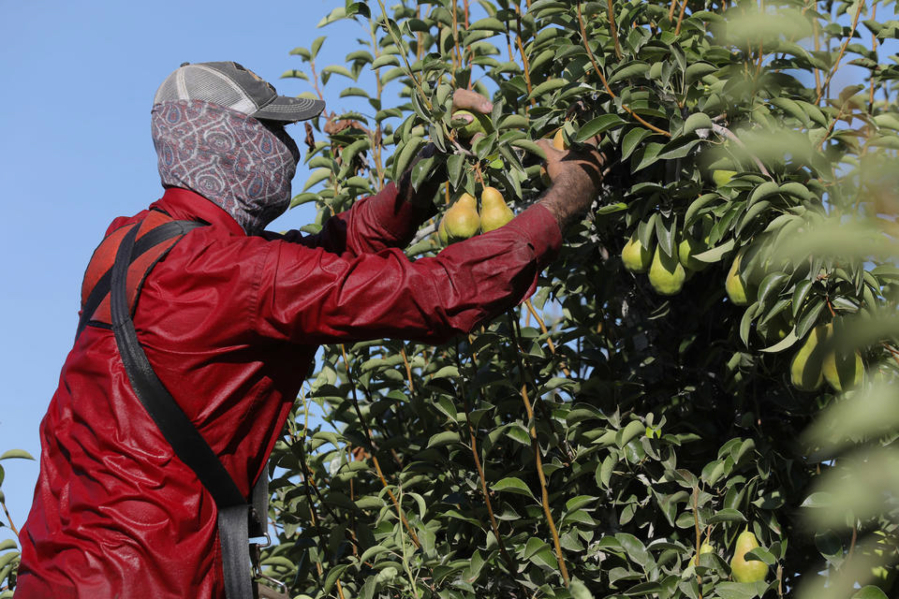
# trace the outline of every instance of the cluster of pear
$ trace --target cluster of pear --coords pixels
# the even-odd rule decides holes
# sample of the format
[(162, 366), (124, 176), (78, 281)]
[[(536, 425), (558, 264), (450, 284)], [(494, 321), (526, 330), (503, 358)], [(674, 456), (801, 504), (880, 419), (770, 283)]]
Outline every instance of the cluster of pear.
[(711, 218), (704, 218), (700, 224), (702, 232), (700, 236), (685, 235), (675, 247), (674, 255), (669, 255), (658, 246), (653, 249), (643, 245), (636, 232), (631, 236), (622, 249), (621, 257), (625, 268), (634, 273), (648, 273), (649, 282), (654, 290), (661, 295), (670, 296), (678, 294), (682, 289), (685, 281), (694, 273), (705, 269), (710, 265), (697, 259), (695, 255), (707, 249), (710, 229), (712, 224)]
[(827, 341), (833, 337), (833, 322), (823, 325), (819, 325), (812, 329), (805, 341), (793, 358), (791, 364), (791, 381), (796, 388), (805, 391), (814, 391), (820, 388), (825, 380), (838, 393), (861, 384), (864, 380), (865, 368), (861, 354), (857, 351), (848, 352), (835, 348), (827, 347)]
[[(746, 559), (746, 554), (759, 546), (757, 538), (747, 527), (737, 538), (734, 548), (734, 554), (730, 563), (732, 575), (734, 580), (741, 583), (752, 583), (764, 580), (768, 572), (768, 565), (761, 561)], [(715, 552), (715, 547), (707, 541), (701, 544), (698, 554), (693, 557), (691, 563), (695, 566), (699, 565), (701, 555)]]
[(479, 212), (476, 197), (464, 192), (445, 212), (438, 226), (438, 237), (443, 246), (472, 237), (479, 232), (486, 233), (494, 230), (511, 221), (514, 216), (512, 210), (508, 207), (502, 194), (498, 189), (487, 185), (481, 192), (481, 206)]

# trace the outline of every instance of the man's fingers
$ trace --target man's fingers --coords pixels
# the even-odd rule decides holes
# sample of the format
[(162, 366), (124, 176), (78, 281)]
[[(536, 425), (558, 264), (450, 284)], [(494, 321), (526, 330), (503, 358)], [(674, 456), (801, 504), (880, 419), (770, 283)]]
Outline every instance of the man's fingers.
[(553, 145), (552, 140), (546, 139), (541, 139), (536, 141), (536, 143), (545, 153), (548, 161), (559, 161), (563, 155), (567, 153), (567, 151), (559, 150)]
[(484, 96), (471, 90), (463, 89), (457, 89), (453, 95), (453, 105), (455, 110), (467, 110), (484, 114), (490, 113), (493, 109), (493, 104)]

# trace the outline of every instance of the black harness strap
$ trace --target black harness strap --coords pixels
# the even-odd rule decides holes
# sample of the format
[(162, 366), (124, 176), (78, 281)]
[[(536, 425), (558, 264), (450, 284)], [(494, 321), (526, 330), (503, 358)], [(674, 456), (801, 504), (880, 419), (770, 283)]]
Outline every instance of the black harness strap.
[[(200, 226), (204, 226), (203, 223), (191, 221), (172, 221), (154, 228), (135, 242), (130, 262), (132, 262), (157, 245)], [(110, 291), (111, 267), (99, 280), (90, 293), (83, 307), (76, 334), (77, 339), (105, 297)]]
[[(248, 537), (248, 522), (253, 518), (253, 510), (211, 448), (190, 421), (156, 375), (138, 340), (128, 305), (126, 283), (129, 265), (142, 248), (144, 252), (151, 242), (159, 243), (172, 236), (171, 229), (155, 234), (169, 225), (163, 225), (144, 235), (141, 242), (153, 235), (143, 246), (134, 242), (139, 226), (135, 225), (125, 235), (117, 250), (114, 264), (109, 273), (110, 303), (113, 330), (119, 351), (134, 392), (181, 460), (192, 469), (213, 498), (218, 509), (218, 524), (222, 547), (222, 557), (227, 599), (253, 599), (253, 584), (249, 574), (251, 566)], [(264, 522), (267, 510), (260, 494), (267, 488), (267, 472), (264, 472), (254, 490), (254, 500), (259, 500), (262, 511), (253, 536), (262, 536), (265, 532)]]

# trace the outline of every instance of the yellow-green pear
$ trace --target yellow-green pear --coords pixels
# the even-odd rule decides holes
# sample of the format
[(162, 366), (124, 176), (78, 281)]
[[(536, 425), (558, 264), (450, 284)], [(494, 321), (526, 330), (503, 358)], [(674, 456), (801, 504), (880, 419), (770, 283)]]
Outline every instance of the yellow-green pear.
[(741, 262), (746, 250), (745, 247), (739, 251), (734, 260), (728, 273), (725, 284), (727, 294), (733, 304), (740, 306), (744, 306), (750, 304), (750, 298), (747, 283), (741, 270)]
[(858, 351), (851, 353), (838, 351), (827, 354), (823, 359), (822, 370), (825, 379), (835, 391), (841, 392), (861, 384), (864, 378), (865, 369), (863, 359)]
[(804, 391), (813, 391), (819, 388), (823, 382), (823, 374), (822, 369), (823, 355), (822, 344), (826, 341), (829, 332), (828, 325), (819, 325), (812, 330), (803, 344), (792, 360), (791, 365), (791, 382), (798, 389)]
[(737, 582), (746, 583), (751, 583), (764, 580), (768, 571), (768, 565), (761, 561), (753, 560), (746, 561), (745, 554), (759, 546), (758, 542), (754, 534), (747, 529), (742, 532), (737, 538), (734, 551), (734, 555), (730, 564), (733, 577)]
[(688, 271), (697, 272), (705, 270), (710, 264), (696, 259), (694, 255), (708, 250), (709, 237), (713, 222), (711, 216), (705, 215), (702, 219), (701, 224), (702, 232), (700, 237), (695, 237), (689, 234), (685, 231), (683, 238), (678, 246), (678, 256), (680, 261)]
[(446, 212), (444, 216), (445, 228), (449, 242), (452, 243), (456, 241), (467, 239), (476, 234), (480, 225), (480, 219), (477, 209), (477, 201), (474, 197), (467, 193), (463, 193), (459, 198)]
[(462, 118), (470, 116), (472, 119), (470, 123), (456, 127), (456, 129), (463, 139), (468, 139), (479, 133), (485, 133), (483, 122), (485, 115), (481, 115), (473, 113), (467, 110), (458, 110), (453, 113), (452, 117), (453, 121), (462, 122)]
[(560, 128), (555, 134), (553, 138), (553, 144), (554, 148), (561, 151), (567, 150), (570, 148), (566, 142), (562, 128)]
[(641, 243), (635, 231), (622, 249), (621, 256), (624, 267), (629, 271), (635, 273), (645, 273), (649, 268), (652, 261), (652, 251)]
[(680, 262), (677, 257), (668, 256), (657, 246), (649, 271), (649, 281), (655, 291), (661, 295), (670, 296), (678, 294), (682, 289), (686, 276), (686, 272), (683, 266)]
[(483, 189), (481, 196), (480, 227), (482, 232), (485, 233), (496, 229), (506, 224), (514, 218), (514, 214), (511, 209), (507, 206), (503, 196), (499, 190), (493, 187), (488, 186)]
[(700, 556), (704, 554), (710, 553), (714, 552), (714, 546), (707, 541), (701, 544), (698, 554), (693, 557), (692, 562), (693, 566), (699, 565)]
[(712, 170), (712, 178), (716, 185), (716, 186), (721, 187), (728, 184), (736, 174), (736, 171), (723, 169), (717, 170)]
[(445, 225), (446, 220), (445, 216), (441, 218), (438, 228), (438, 238), (441, 244), (445, 247), (449, 245), (449, 240)]

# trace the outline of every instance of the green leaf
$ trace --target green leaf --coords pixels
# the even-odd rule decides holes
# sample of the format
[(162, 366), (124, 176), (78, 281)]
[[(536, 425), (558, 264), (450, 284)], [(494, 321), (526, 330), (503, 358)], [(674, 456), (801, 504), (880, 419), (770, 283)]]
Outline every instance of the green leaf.
[(693, 113), (686, 120), (683, 127), (683, 134), (686, 135), (694, 132), (698, 129), (711, 129), (713, 124), (710, 117), (703, 113)]
[(613, 73), (606, 82), (610, 85), (624, 79), (644, 76), (649, 71), (650, 67), (647, 63), (639, 61), (635, 61), (631, 62), (627, 62)]
[(713, 524), (721, 522), (746, 522), (747, 520), (745, 516), (741, 512), (736, 509), (729, 508), (725, 508), (716, 512), (707, 519), (707, 524)]
[(501, 492), (505, 492), (527, 496), (533, 498), (534, 497), (527, 485), (519, 478), (515, 477), (506, 477), (491, 486), (494, 491)]
[(602, 115), (592, 120), (578, 130), (576, 141), (583, 142), (611, 128), (625, 124), (625, 121), (616, 114), (612, 113)]
[(331, 176), (332, 172), (329, 168), (321, 168), (314, 171), (307, 180), (302, 191), (305, 192), (312, 187), (317, 184), (327, 179)]
[(34, 460), (30, 453), (24, 450), (18, 449), (12, 449), (7, 451), (0, 455), (0, 460), (11, 459), (15, 458), (22, 459)]
[(626, 160), (646, 137), (648, 137), (654, 134), (652, 131), (641, 127), (635, 127), (629, 131), (625, 135), (621, 145), (621, 161)]
[(557, 78), (555, 79), (550, 79), (533, 88), (532, 92), (528, 95), (527, 100), (536, 99), (542, 95), (557, 90), (570, 84), (568, 80)]
[(461, 442), (458, 431), (445, 431), (431, 436), (427, 445), (428, 448), (437, 447), (441, 447), (452, 444), (456, 444)]
[(872, 585), (868, 585), (860, 589), (854, 594), (853, 594), (851, 599), (888, 599), (886, 594), (878, 587)]
[(338, 74), (349, 78), (355, 81), (356, 77), (348, 68), (342, 65), (330, 65), (322, 68), (322, 73), (334, 74)]
[(479, 31), (477, 30), (485, 31), (502, 32), (506, 31), (506, 26), (498, 19), (490, 17), (486, 18), (480, 19), (470, 24), (468, 28), (469, 31)]

